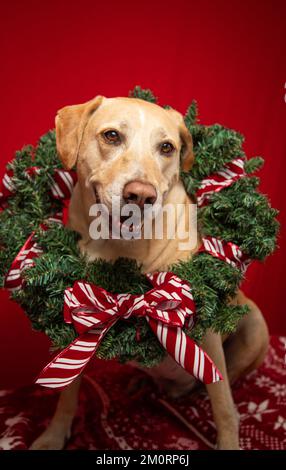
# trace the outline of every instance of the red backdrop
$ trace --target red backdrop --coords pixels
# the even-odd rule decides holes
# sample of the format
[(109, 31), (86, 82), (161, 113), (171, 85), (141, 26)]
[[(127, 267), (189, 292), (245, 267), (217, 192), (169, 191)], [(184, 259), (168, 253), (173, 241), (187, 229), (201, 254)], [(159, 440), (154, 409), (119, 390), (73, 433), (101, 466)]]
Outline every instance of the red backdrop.
[[(1, 129), (0, 169), (2, 174), (6, 162), (11, 159), (15, 150), (28, 143), (36, 143), (37, 138), (53, 126), (55, 113), (60, 107), (85, 101), (99, 93), (108, 96), (125, 95), (136, 84), (153, 89), (162, 104), (169, 103), (183, 113), (193, 97), (198, 100), (202, 123), (218, 122), (241, 131), (246, 137), (245, 149), (249, 155), (264, 155), (266, 162), (261, 174), (261, 189), (270, 196), (272, 204), (281, 210), (280, 221), (285, 221), (285, 195), (284, 190), (286, 137), (285, 126), (286, 104), (285, 100), (286, 62), (285, 24), (286, 6), (284, 0), (206, 1), (179, 0), (175, 2), (147, 0), (143, 2), (110, 0), (106, 2), (84, 0), (12, 1), (1, 4), (1, 23), (0, 27), (2, 71), (0, 75), (1, 97), (0, 125)], [(45, 336), (31, 331), (28, 321), (17, 305), (9, 301), (7, 292), (0, 292), (1, 319), (0, 340), (0, 386), (11, 386), (30, 382), (48, 358), (49, 343)], [(279, 250), (262, 265), (253, 265), (249, 270), (245, 290), (258, 302), (264, 313), (272, 333), (286, 333), (283, 298), (284, 286), (283, 268), (286, 250), (281, 237)]]

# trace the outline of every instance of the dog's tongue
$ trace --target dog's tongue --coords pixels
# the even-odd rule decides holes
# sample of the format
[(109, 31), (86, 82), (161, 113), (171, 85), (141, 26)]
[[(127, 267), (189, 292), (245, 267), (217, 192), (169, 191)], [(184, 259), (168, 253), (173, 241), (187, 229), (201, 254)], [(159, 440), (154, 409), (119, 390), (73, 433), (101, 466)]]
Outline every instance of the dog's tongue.
[(118, 234), (119, 235), (124, 238), (124, 232), (129, 232), (134, 234), (134, 236), (137, 234), (141, 233), (141, 219), (133, 221), (135, 222), (131, 224), (129, 223), (125, 223), (129, 218), (131, 216), (120, 216), (120, 218), (111, 219), (113, 218), (110, 215), (109, 220), (109, 226), (110, 236), (112, 236), (112, 230), (115, 230)]

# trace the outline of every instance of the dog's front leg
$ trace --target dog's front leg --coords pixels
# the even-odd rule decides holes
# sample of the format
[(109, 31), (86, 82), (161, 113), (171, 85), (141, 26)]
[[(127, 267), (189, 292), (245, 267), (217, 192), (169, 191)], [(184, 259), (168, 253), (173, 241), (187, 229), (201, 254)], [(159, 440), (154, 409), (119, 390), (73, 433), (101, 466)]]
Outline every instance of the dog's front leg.
[(81, 375), (77, 379), (61, 392), (55, 413), (48, 427), (31, 445), (30, 450), (60, 450), (64, 448), (66, 441), (70, 438), (73, 419), (75, 415), (78, 403), (78, 397), (81, 380)]
[(223, 380), (206, 386), (211, 402), (214, 420), (217, 430), (217, 448), (223, 450), (235, 450), (239, 449), (239, 420), (237, 411), (234, 404), (230, 386), (227, 374), (225, 358), (224, 353), (221, 336), (211, 331), (208, 331), (205, 337), (202, 345), (203, 349), (207, 352), (223, 375)]

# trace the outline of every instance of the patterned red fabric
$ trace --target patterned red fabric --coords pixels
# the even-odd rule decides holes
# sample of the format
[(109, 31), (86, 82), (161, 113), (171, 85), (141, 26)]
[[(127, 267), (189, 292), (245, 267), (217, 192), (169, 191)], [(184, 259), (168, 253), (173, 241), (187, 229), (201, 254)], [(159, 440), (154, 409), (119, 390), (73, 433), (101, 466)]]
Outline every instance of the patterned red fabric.
[[(104, 450), (135, 449), (185, 450), (212, 449), (215, 443), (215, 429), (207, 395), (203, 392), (196, 396), (191, 395), (180, 399), (170, 399), (160, 393), (147, 375), (129, 366), (110, 361), (107, 368), (105, 361), (95, 360), (83, 382), (79, 407), (73, 428), (72, 436), (66, 449)], [(233, 394), (240, 417), (240, 445), (244, 449), (286, 450), (286, 376), (285, 359), (286, 337), (273, 337), (267, 357), (260, 368), (235, 384)], [(54, 391), (35, 386), (14, 390), (0, 390), (0, 449), (27, 449), (33, 440), (43, 431), (54, 411), (58, 394)], [(142, 380), (138, 392), (128, 393), (126, 384), (132, 379)]]

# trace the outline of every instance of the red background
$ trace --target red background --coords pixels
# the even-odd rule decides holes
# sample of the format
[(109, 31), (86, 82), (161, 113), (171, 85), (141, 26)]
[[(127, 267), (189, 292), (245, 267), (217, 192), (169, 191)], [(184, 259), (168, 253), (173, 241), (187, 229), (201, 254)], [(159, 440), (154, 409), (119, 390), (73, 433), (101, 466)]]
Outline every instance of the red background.
[[(183, 112), (194, 97), (199, 103), (201, 121), (206, 124), (218, 122), (241, 131), (246, 137), (245, 149), (248, 155), (264, 155), (266, 162), (261, 174), (261, 189), (270, 196), (272, 204), (281, 210), (280, 220), (285, 222), (285, 157), (286, 143), (285, 120), (286, 45), (285, 36), (286, 4), (283, 0), (246, 1), (212, 0), (140, 1), (52, 0), (39, 2), (30, 0), (20, 1), (2, 2), (0, 9), (0, 25), (2, 70), (0, 75), (1, 103), (0, 119), (1, 135), (0, 169), (2, 174), (6, 162), (13, 157), (14, 151), (28, 143), (36, 143), (38, 137), (54, 126), (54, 117), (58, 108), (87, 100), (97, 94), (112, 96), (124, 95), (137, 84), (151, 88), (163, 104), (168, 103)], [(45, 336), (31, 331), (28, 321), (17, 305), (9, 301), (7, 292), (0, 292), (1, 319), (0, 342), (0, 387), (30, 383), (48, 359), (49, 343)], [(280, 249), (263, 264), (250, 267), (245, 289), (259, 304), (264, 313), (272, 333), (286, 334), (283, 265), (285, 261), (286, 248), (280, 239)]]

